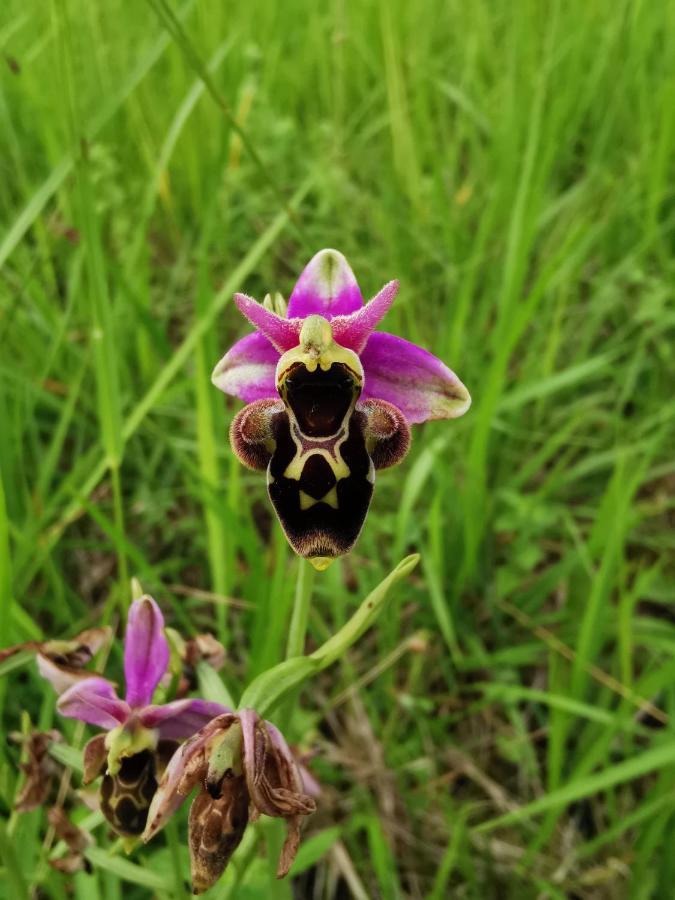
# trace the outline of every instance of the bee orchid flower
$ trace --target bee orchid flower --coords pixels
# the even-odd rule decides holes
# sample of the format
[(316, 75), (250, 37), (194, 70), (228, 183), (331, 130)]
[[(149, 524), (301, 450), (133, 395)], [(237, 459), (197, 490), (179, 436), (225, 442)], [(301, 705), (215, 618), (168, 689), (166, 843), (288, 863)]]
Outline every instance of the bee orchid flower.
[[(84, 748), (84, 782), (88, 783), (103, 773), (100, 797), (102, 811), (114, 829), (122, 836), (138, 836), (145, 827), (148, 809), (162, 771), (181, 740), (188, 738), (214, 717), (227, 710), (221, 704), (199, 699), (182, 699), (160, 705), (152, 704), (153, 695), (169, 664), (169, 646), (165, 636), (163, 615), (155, 601), (147, 595), (134, 601), (129, 610), (124, 646), (125, 700), (119, 697), (112, 682), (98, 675), (78, 679), (60, 695), (56, 708), (61, 714), (104, 729), (106, 733), (92, 738)], [(42, 673), (53, 682), (50, 671), (42, 669)]]
[(236, 713), (226, 713), (215, 718), (182, 746), (170, 760), (151, 805), (144, 837), (147, 842), (162, 828), (196, 786), (199, 790), (191, 806), (189, 817), (189, 840), (193, 893), (202, 893), (218, 880), (240, 842), (248, 823), (261, 814), (285, 819), (288, 827), (287, 837), (278, 862), (277, 878), (286, 875), (297, 853), (302, 817), (315, 811), (315, 802), (306, 791), (300, 771), (283, 736), (273, 724), (264, 720), (253, 709), (244, 709)]
[(348, 261), (337, 250), (325, 249), (316, 254), (301, 274), (285, 309), (279, 297), (261, 304), (242, 294), (235, 294), (235, 304), (257, 331), (236, 342), (216, 366), (211, 379), (217, 387), (247, 403), (233, 421), (230, 434), (233, 451), (248, 468), (266, 470), (269, 496), (292, 548), (320, 569), (352, 548), (362, 528), (372, 496), (376, 470), (395, 465), (406, 455), (410, 442), (410, 425), (431, 419), (456, 418), (470, 408), (470, 395), (460, 380), (439, 358), (403, 338), (374, 330), (392, 304), (399, 284), (391, 280), (366, 304)]

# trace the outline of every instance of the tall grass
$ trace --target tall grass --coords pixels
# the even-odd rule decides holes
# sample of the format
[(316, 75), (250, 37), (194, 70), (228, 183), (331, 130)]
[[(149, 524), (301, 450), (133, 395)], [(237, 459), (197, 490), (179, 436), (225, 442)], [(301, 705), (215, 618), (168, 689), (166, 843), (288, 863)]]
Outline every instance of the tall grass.
[[(287, 292), (312, 252), (328, 245), (344, 251), (368, 294), (395, 276), (403, 286), (384, 327), (426, 346), (457, 370), (475, 399), (464, 419), (419, 427), (406, 464), (380, 476), (366, 529), (353, 555), (316, 577), (307, 620), (309, 650), (328, 638), (406, 551), (421, 551), (423, 564), (374, 633), (299, 696), (292, 714), (296, 739), (319, 750), (313, 766), (325, 789), (296, 867), (295, 897), (664, 898), (672, 896), (675, 781), (673, 575), (674, 330), (675, 6), (634, 0), (359, 2), (166, 3), (5, 0), (0, 18), (0, 536), (0, 632), (3, 645), (47, 635), (64, 636), (124, 607), (128, 576), (136, 575), (182, 631), (214, 630), (229, 648), (224, 688), (232, 693), (285, 655), (298, 567), (271, 517), (263, 479), (241, 469), (229, 450), (226, 431), (238, 404), (226, 402), (207, 383), (211, 365), (247, 327), (229, 301), (234, 290)], [(46, 866), (45, 819), (11, 812), (18, 781), (16, 752), (0, 743), (0, 897), (67, 896), (64, 878)], [(102, 898), (180, 896), (164, 839), (125, 860), (87, 813), (97, 844), (88, 854), (95, 871), (73, 877), (75, 897)], [(22, 709), (42, 728), (53, 722), (53, 697), (23, 654), (0, 689), (5, 731), (20, 728)], [(213, 897), (288, 897), (256, 855), (260, 843), (279, 840), (273, 827), (248, 839)], [(296, 621), (291, 640), (297, 650), (305, 627)]]

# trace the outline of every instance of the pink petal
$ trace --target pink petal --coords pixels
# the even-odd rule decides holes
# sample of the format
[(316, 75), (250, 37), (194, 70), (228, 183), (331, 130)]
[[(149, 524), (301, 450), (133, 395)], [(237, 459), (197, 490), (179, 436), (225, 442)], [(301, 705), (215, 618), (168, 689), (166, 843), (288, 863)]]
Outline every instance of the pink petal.
[(399, 408), (410, 423), (417, 423), (432, 419), (455, 418), (464, 414), (472, 404), (469, 392), (456, 375), (439, 359), (427, 351), (399, 337), (382, 332), (372, 334), (360, 357), (365, 373), (365, 383), (362, 399), (374, 398), (386, 400)]
[(248, 403), (263, 399), (278, 398), (275, 383), (275, 370), (280, 355), (265, 336), (256, 332), (248, 335), (234, 344), (216, 366), (211, 377), (212, 383), (221, 390)]
[(312, 314), (317, 314), (329, 319), (339, 315), (347, 315), (363, 307), (363, 298), (354, 274), (343, 254), (333, 249), (324, 249), (316, 254), (305, 267), (290, 297), (288, 307), (288, 316), (303, 318)]
[(338, 316), (331, 321), (334, 338), (338, 344), (353, 350), (360, 354), (364, 348), (371, 334), (389, 309), (398, 291), (399, 282), (394, 280), (388, 283), (364, 306), (357, 311), (347, 316)]
[(192, 736), (214, 718), (225, 713), (230, 713), (231, 710), (219, 703), (198, 699), (184, 699), (161, 705), (148, 706), (141, 711), (139, 717), (141, 722), (145, 727), (153, 729), (158, 728), (161, 739), (181, 740)]
[(302, 319), (293, 319), (283, 318), (267, 309), (252, 298), (238, 293), (233, 296), (235, 303), (240, 311), (256, 328), (262, 334), (266, 337), (280, 354), (298, 345), (300, 330), (302, 326)]
[(78, 719), (89, 724), (95, 725), (107, 730), (111, 730), (126, 721), (130, 715), (130, 709), (127, 703), (118, 698), (113, 685), (105, 679), (98, 677), (91, 677), (75, 684), (63, 693), (57, 702), (57, 709), (63, 716)]
[(126, 684), (126, 699), (130, 706), (135, 708), (147, 706), (150, 702), (155, 689), (167, 669), (169, 658), (169, 646), (163, 631), (164, 621), (161, 611), (155, 601), (150, 596), (146, 595), (132, 603), (129, 611), (125, 639), (124, 664)]

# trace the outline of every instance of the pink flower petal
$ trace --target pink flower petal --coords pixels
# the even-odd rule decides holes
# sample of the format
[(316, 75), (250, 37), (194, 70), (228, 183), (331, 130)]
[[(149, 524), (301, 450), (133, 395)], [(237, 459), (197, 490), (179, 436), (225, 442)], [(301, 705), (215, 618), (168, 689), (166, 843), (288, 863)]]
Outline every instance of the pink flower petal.
[(225, 713), (232, 711), (219, 703), (198, 699), (182, 699), (167, 704), (149, 706), (142, 710), (139, 715), (140, 721), (145, 727), (153, 729), (157, 728), (161, 739), (181, 740), (192, 736), (214, 718)]
[(163, 631), (164, 621), (161, 611), (155, 601), (150, 596), (146, 595), (132, 603), (129, 612), (125, 637), (124, 665), (126, 684), (126, 699), (130, 706), (135, 708), (147, 706), (150, 702), (155, 689), (167, 669), (169, 658), (169, 646)]
[(331, 322), (334, 338), (338, 344), (353, 350), (360, 354), (364, 348), (371, 334), (389, 309), (398, 291), (399, 281), (390, 281), (367, 304), (348, 316), (337, 316)]
[(113, 685), (105, 679), (98, 677), (92, 677), (76, 683), (62, 694), (57, 703), (57, 709), (63, 716), (78, 719), (89, 724), (95, 725), (104, 729), (110, 730), (125, 722), (129, 718), (130, 710), (128, 704), (118, 698)]
[(363, 298), (354, 274), (343, 254), (333, 249), (324, 249), (316, 254), (305, 267), (290, 297), (288, 307), (288, 316), (303, 318), (315, 313), (329, 319), (339, 315), (347, 315), (356, 311), (363, 306)]
[(385, 400), (399, 408), (410, 423), (417, 423), (432, 419), (455, 418), (464, 414), (472, 403), (469, 392), (456, 375), (440, 360), (429, 352), (402, 338), (382, 332), (372, 334), (360, 357), (365, 373), (365, 382), (362, 399), (375, 398)]
[(235, 303), (240, 311), (258, 331), (266, 337), (280, 354), (298, 345), (300, 330), (302, 326), (302, 320), (297, 318), (291, 319), (281, 317), (267, 309), (252, 298), (238, 293), (234, 295)]
[(248, 335), (235, 343), (215, 367), (211, 377), (212, 383), (221, 390), (248, 403), (263, 399), (278, 398), (275, 383), (275, 375), (276, 365), (280, 355), (267, 338), (257, 332)]

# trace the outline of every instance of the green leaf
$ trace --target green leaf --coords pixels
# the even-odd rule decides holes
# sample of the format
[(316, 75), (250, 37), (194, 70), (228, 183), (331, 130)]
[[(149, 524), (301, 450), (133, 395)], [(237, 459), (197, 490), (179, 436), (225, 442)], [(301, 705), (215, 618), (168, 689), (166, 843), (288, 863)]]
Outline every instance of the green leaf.
[(50, 755), (56, 760), (65, 766), (81, 774), (83, 770), (82, 750), (62, 743), (53, 743), (49, 748)]
[(282, 699), (293, 689), (297, 687), (313, 674), (320, 670), (318, 663), (310, 657), (301, 656), (286, 660), (262, 673), (251, 682), (244, 691), (240, 699), (239, 708), (254, 708), (261, 715), (266, 715), (272, 707)]
[(474, 828), (475, 832), (489, 831), (502, 826), (523, 820), (552, 809), (560, 808), (585, 797), (597, 794), (619, 784), (645, 775), (653, 771), (675, 764), (675, 741), (670, 741), (604, 770), (579, 779), (551, 792), (520, 808), (482, 823)]
[(30, 651), (24, 650), (6, 658), (0, 665), (0, 678), (23, 666), (30, 662), (35, 654)]
[(211, 665), (201, 660), (197, 665), (197, 674), (200, 696), (207, 700), (220, 703), (233, 709), (235, 705), (234, 701), (230, 693), (218, 672)]
[(319, 663), (321, 669), (325, 668), (341, 657), (359, 638), (371, 625), (382, 610), (390, 590), (397, 582), (408, 576), (418, 563), (420, 558), (419, 554), (412, 554), (403, 559), (389, 575), (369, 594), (349, 620), (339, 631), (312, 654), (310, 658)]
[(296, 858), (289, 873), (289, 877), (295, 877), (313, 866), (322, 858), (341, 836), (343, 830), (339, 825), (323, 830), (304, 840), (301, 844)]
[(0, 858), (4, 864), (5, 874), (8, 884), (9, 892), (6, 896), (22, 900), (29, 897), (29, 896), (22, 869), (15, 851), (17, 849), (7, 835), (4, 821), (0, 823)]
[(172, 891), (174, 885), (174, 881), (171, 875), (164, 876), (154, 872), (145, 867), (116, 856), (112, 856), (101, 848), (95, 847), (90, 847), (85, 850), (84, 855), (94, 866), (110, 873), (124, 880), (153, 890)]
[(414, 554), (405, 558), (365, 599), (346, 624), (331, 638), (310, 656), (298, 656), (288, 659), (257, 676), (244, 691), (239, 702), (239, 708), (254, 708), (261, 715), (265, 715), (292, 690), (298, 687), (308, 678), (330, 665), (342, 656), (370, 626), (381, 612), (390, 590), (397, 582), (408, 575), (419, 561), (419, 554)]

